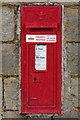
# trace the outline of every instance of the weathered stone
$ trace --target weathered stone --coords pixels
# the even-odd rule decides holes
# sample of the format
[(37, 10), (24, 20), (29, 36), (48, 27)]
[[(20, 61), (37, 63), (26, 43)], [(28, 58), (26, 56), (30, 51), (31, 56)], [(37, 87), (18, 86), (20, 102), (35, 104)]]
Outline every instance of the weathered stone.
[(78, 58), (79, 60), (78, 56), (79, 52), (78, 54), (78, 44), (76, 43), (77, 44), (73, 44), (75, 43), (71, 44), (69, 42), (68, 46), (67, 55), (67, 59), (68, 67), (67, 65), (68, 69), (68, 72), (71, 74), (77, 74), (77, 76), (80, 70), (79, 68), (78, 70)]
[(7, 111), (3, 113), (3, 118), (26, 118), (28, 117), (24, 115), (20, 115), (19, 112), (19, 111)]
[(2, 41), (10, 41), (14, 39), (14, 9), (12, 8), (6, 7), (2, 7)]
[[(80, 78), (78, 78), (78, 101), (80, 101)], [(78, 102), (78, 106), (80, 107), (80, 102)]]
[(0, 110), (2, 106), (2, 78), (0, 76)]
[(80, 44), (78, 44), (78, 76), (80, 76)]
[(2, 74), (2, 44), (0, 42), (0, 74)]
[(78, 8), (73, 9), (75, 8), (64, 8), (64, 37), (65, 41), (76, 41), (76, 42), (80, 41), (78, 38)]
[(76, 97), (77, 101), (76, 100), (75, 104), (78, 103), (78, 78), (71, 78), (71, 92), (70, 90), (71, 94), (72, 98), (73, 96), (73, 100), (75, 100)]
[(64, 3), (65, 5), (65, 2), (69, 5), (69, 2), (71, 5), (71, 2), (74, 3), (79, 2), (79, 0), (69, 0), (71, 1), (68, 0), (63, 0), (65, 1), (62, 0), (58, 0), (54, 1), (56, 0), (51, 0), (51, 2), (55, 2), (53, 3), (57, 2), (61, 3), (60, 2), (63, 4)]
[(19, 88), (19, 80), (16, 78), (7, 78), (5, 79), (4, 80), (4, 97), (6, 108), (6, 109), (11, 110), (18, 110), (18, 102)]
[[(62, 110), (63, 108), (64, 117), (69, 117), (67, 118), (71, 117), (69, 118), (73, 117), (74, 118), (78, 117), (78, 111), (76, 111), (76, 108), (78, 108), (78, 78), (67, 78), (70, 79), (70, 83), (71, 84), (67, 85), (69, 83), (64, 84), (64, 92), (63, 101), (63, 105)], [(66, 90), (69, 88), (67, 87), (70, 87), (70, 91)], [(73, 114), (74, 112), (74, 116)]]
[[(63, 117), (69, 118), (73, 117), (72, 118), (74, 117), (75, 119), (78, 113), (79, 112), (75, 111), (76, 107), (78, 107), (78, 78), (73, 77), (75, 78), (70, 78), (70, 75), (65, 73), (67, 72), (65, 71), (64, 77), (65, 75), (64, 80), (64, 82), (62, 79), (63, 84), (62, 89), (63, 87), (62, 91), (63, 95), (62, 93), (62, 109)], [(73, 114), (74, 111), (74, 116)]]
[(2, 5), (0, 8), (0, 41), (2, 41)]
[(72, 99), (70, 94), (71, 93), (66, 94), (67, 91), (64, 93), (67, 95), (64, 95), (63, 102), (63, 111), (64, 113), (69, 112), (74, 108), (74, 105), (72, 103)]
[(61, 4), (67, 7), (71, 7), (69, 6), (73, 7), (79, 5), (79, 2), (77, 0), (76, 2), (72, 0), (71, 2), (71, 0), (68, 2), (64, 2), (64, 1), (59, 3), (61, 3)]
[(75, 118), (79, 118), (78, 117), (78, 112), (76, 111), (72, 111), (68, 112), (68, 108), (67, 110), (64, 114), (64, 118), (74, 118), (76, 119), (74, 120), (78, 120)]
[(19, 5), (18, 9), (18, 13), (17, 22), (17, 32), (18, 40), (20, 40), (21, 27), (20, 23), (21, 21), (20, 20), (21, 14), (20, 16), (21, 12), (21, 9)]
[[(76, 111), (76, 109), (78, 106), (78, 98), (73, 96), (71, 96), (71, 94), (67, 96), (64, 96), (63, 105), (62, 109), (63, 107), (63, 113), (64, 115), (63, 116), (68, 118), (71, 117), (69, 118), (73, 117), (72, 115), (74, 111), (75, 115), (74, 113), (74, 118), (76, 118), (77, 114), (78, 116), (78, 111)], [(68, 97), (69, 97), (69, 98), (68, 99)]]
[(52, 113), (50, 117), (49, 114), (46, 114), (46, 117), (45, 114), (35, 114), (37, 115), (33, 114), (28, 114), (24, 115), (23, 113), (23, 115), (19, 114), (19, 111), (7, 111), (3, 113), (3, 118), (24, 118), (22, 119), (20, 120), (24, 120), (23, 119), (26, 118), (26, 120), (44, 120), (42, 119), (47, 120), (51, 120)]
[[(28, 3), (33, 2), (47, 2), (47, 0), (26, 0), (28, 1), (24, 0), (16, 0), (16, 2), (30, 2)], [(1, 2), (14, 2), (14, 0), (1, 0)]]
[(6, 75), (15, 75), (19, 74), (19, 49), (18, 45), (14, 44), (3, 44), (2, 47), (2, 73)]
[(2, 117), (2, 78), (0, 76), (0, 120)]

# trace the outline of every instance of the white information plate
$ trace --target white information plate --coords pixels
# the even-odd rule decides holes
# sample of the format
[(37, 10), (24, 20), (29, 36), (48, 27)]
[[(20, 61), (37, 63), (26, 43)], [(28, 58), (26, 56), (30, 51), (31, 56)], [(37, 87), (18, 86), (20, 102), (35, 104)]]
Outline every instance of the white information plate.
[(26, 35), (26, 42), (46, 42), (53, 43), (54, 42), (55, 44), (56, 40), (56, 35)]
[(46, 70), (46, 56), (47, 50), (46, 45), (40, 45), (36, 44), (35, 47), (35, 70)]

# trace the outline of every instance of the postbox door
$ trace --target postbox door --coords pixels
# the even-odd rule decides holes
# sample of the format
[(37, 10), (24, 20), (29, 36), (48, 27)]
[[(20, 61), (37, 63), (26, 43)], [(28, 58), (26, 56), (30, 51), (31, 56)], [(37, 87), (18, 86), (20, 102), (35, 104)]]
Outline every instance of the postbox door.
[[(54, 87), (54, 77), (53, 79), (54, 73), (53, 75), (54, 71), (54, 64), (53, 60), (54, 62), (53, 58), (54, 60), (53, 56), (54, 54), (53, 45), (49, 45), (43, 44), (44, 45), (40, 44), (37, 44), (38, 47), (35, 46), (37, 45), (28, 45), (29, 57), (28, 62), (29, 60), (29, 72), (28, 85), (29, 83), (28, 87), (29, 85), (28, 99), (29, 103), (27, 104), (30, 106), (53, 106), (54, 104), (54, 93), (53, 95)], [(42, 52), (40, 53), (39, 53), (37, 57), (36, 53), (36, 49), (40, 49), (39, 48), (43, 49), (41, 51), (37, 50), (37, 52)], [(34, 67), (38, 66), (36, 67), (40, 70), (35, 70), (36, 68)], [(37, 63), (36, 61), (37, 58)], [(36, 63), (37, 65), (35, 65)], [(44, 69), (43, 67), (44, 65)], [(43, 58), (40, 58), (41, 57)]]

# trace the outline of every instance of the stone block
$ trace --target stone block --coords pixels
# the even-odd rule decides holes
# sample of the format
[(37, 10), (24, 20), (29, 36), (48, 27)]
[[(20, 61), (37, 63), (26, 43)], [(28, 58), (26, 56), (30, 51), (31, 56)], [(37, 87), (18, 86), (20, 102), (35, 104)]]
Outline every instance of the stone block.
[(0, 8), (0, 41), (2, 41), (2, 5)]
[(78, 50), (79, 46), (77, 42), (76, 44), (74, 43), (72, 44), (68, 43), (67, 56), (67, 65), (68, 63), (67, 68), (69, 73), (72, 74), (77, 74), (78, 76), (80, 69), (78, 67), (79, 55), (78, 57), (79, 52), (78, 54), (79, 50), (79, 48)]
[(2, 74), (2, 44), (0, 44), (0, 74)]
[[(66, 97), (68, 96), (64, 97), (63, 105), (62, 109), (63, 108), (64, 117), (70, 118), (68, 117), (72, 118), (71, 117), (73, 118), (73, 111), (75, 113), (74, 116), (75, 119), (78, 114), (78, 110), (77, 112), (76, 109), (78, 106), (78, 98), (77, 97), (75, 98), (76, 97), (69, 95), (71, 96)], [(68, 97), (69, 97), (69, 98), (68, 99)]]
[[(16, 2), (26, 2), (27, 3), (28, 2), (30, 3), (33, 2), (31, 3), (36, 2), (47, 2), (47, 0), (26, 0), (28, 1), (24, 0), (16, 0)], [(13, 2), (14, 4), (14, 0), (1, 0), (1, 2)]]
[[(75, 78), (68, 78), (70, 82), (68, 86), (67, 84), (68, 84), (67, 82), (64, 86), (64, 91), (63, 99), (63, 103), (62, 110), (63, 108), (64, 117), (70, 118), (74, 118), (78, 117), (78, 111), (76, 111), (76, 107), (77, 109), (79, 104), (78, 103), (78, 78), (74, 77)], [(65, 89), (67, 86), (70, 87), (70, 91), (67, 90), (69, 89)]]
[(78, 78), (71, 78), (71, 87), (69, 88), (71, 88), (70, 92), (71, 96), (72, 106), (75, 108), (77, 108), (79, 104), (77, 103), (79, 103), (78, 100), (79, 95), (78, 94)]
[(15, 33), (14, 29), (15, 25), (14, 27), (14, 9), (12, 8), (6, 7), (2, 7), (2, 41), (12, 41), (14, 38), (14, 31)]
[(78, 116), (78, 112), (76, 111), (69, 111), (67, 110), (64, 114), (64, 118), (68, 118), (66, 119), (64, 120), (68, 120), (67, 119), (70, 118), (77, 120)]
[(78, 8), (73, 9), (75, 8), (69, 8), (65, 7), (64, 10), (64, 37), (65, 41), (73, 41), (77, 42), (80, 41), (78, 38)]
[[(73, 3), (75, 6), (76, 2), (79, 2), (79, 0), (69, 0), (71, 1), (68, 0), (63, 0), (65, 1), (61, 0), (56, 0), (56, 2), (58, 2), (62, 4), (66, 4), (69, 5), (70, 3), (70, 6), (72, 1), (72, 5)], [(55, 0), (52, 0), (50, 1), (55, 3)]]
[(71, 0), (73, 1), (70, 0), (69, 2), (65, 1), (67, 2), (62, 1), (64, 2), (59, 2), (66, 7), (69, 7), (67, 6), (72, 7), (79, 5), (79, 2), (75, 0), (76, 1)]
[(0, 76), (0, 120), (2, 117), (2, 78)]
[[(78, 78), (71, 78), (71, 91), (70, 91), (73, 98), (73, 99), (77, 98), (78, 100)], [(76, 102), (78, 102), (77, 100)]]
[(20, 18), (21, 20), (20, 16), (21, 18), (21, 9), (19, 5), (18, 9), (18, 13), (17, 17), (18, 15), (17, 20), (17, 32), (18, 40), (20, 40), (20, 39), (21, 33), (20, 35), (21, 31), (21, 23)]
[(0, 76), (0, 109), (1, 111), (2, 103), (2, 78)]
[(18, 110), (18, 103), (19, 89), (19, 80), (16, 78), (8, 78), (4, 79), (4, 98), (7, 111), (8, 110)]
[(26, 118), (27, 120), (28, 117), (24, 115), (20, 115), (19, 112), (20, 111), (7, 111), (3, 113), (3, 118), (6, 118), (4, 119), (9, 118), (24, 118), (22, 119)]
[(3, 44), (2, 47), (2, 73), (5, 75), (18, 75), (19, 73), (19, 46), (16, 44)]

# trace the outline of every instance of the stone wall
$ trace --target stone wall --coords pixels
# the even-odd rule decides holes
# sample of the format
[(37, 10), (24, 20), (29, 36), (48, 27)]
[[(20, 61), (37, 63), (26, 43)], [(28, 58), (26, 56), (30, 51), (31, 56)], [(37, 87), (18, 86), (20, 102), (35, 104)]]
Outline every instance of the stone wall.
[[(79, 38), (79, 29), (78, 31), (79, 25), (79, 11), (80, 7), (79, 3), (75, 2), (76, 3), (65, 3), (61, 2), (59, 3), (55, 3), (53, 0), (49, 1), (45, 0), (43, 1), (39, 1), (39, 3), (35, 0), (31, 1), (27, 0), (29, 1), (22, 3), (24, 2), (4, 2), (0, 4), (0, 15), (2, 12), (2, 15), (0, 17), (2, 17), (0, 22), (2, 26), (2, 30), (1, 28), (2, 33), (2, 37), (0, 37), (0, 50), (2, 54), (0, 54), (0, 66), (2, 63), (2, 69), (0, 69), (0, 96), (3, 96), (1, 97), (0, 98), (0, 119), (1, 117), (6, 118), (19, 118), (38, 117), (47, 117), (51, 118), (51, 115), (54, 119), (54, 117), (68, 118), (78, 118), (78, 113), (80, 109), (80, 107), (78, 103), (78, 96), (79, 98), (78, 91), (78, 79), (80, 78), (79, 60), (79, 47), (80, 43)], [(21, 41), (20, 34), (21, 30), (20, 25), (20, 19), (21, 9), (21, 5), (62, 5), (62, 113), (60, 114), (31, 114), (23, 115), (19, 114), (20, 110), (20, 63), (20, 51), (21, 53), (20, 42)], [(0, 33), (1, 35), (1, 31)]]

